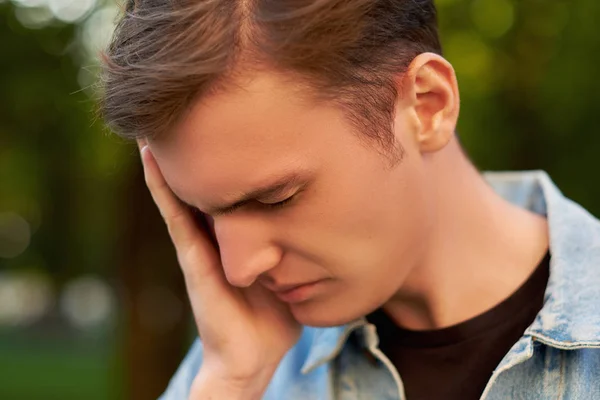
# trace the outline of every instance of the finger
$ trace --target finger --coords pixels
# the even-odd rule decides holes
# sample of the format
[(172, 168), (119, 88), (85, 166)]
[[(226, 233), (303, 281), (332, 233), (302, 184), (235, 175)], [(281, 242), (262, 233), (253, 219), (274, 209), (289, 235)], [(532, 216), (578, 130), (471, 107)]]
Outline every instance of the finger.
[(206, 324), (206, 319), (218, 319), (235, 309), (239, 299), (234, 296), (232, 289), (228, 284), (222, 269), (218, 252), (212, 243), (207, 233), (199, 228), (192, 215), (191, 211), (179, 201), (168, 186), (149, 148), (145, 146), (141, 151), (145, 177), (148, 188), (166, 223), (177, 253), (179, 263), (183, 273), (192, 309), (199, 329)]
[(146, 182), (150, 192), (166, 223), (183, 271), (187, 281), (193, 286), (201, 285), (211, 281), (214, 285), (216, 280), (223, 281), (224, 277), (220, 267), (218, 254), (207, 233), (199, 228), (190, 210), (177, 199), (168, 186), (149, 148), (145, 146), (141, 152)]
[(181, 251), (185, 252), (197, 239), (200, 233), (192, 218), (190, 210), (181, 203), (174, 195), (164, 179), (152, 154), (148, 146), (144, 146), (141, 150), (141, 156), (144, 168), (144, 176), (151, 195), (168, 227), (171, 237), (178, 252)]
[(141, 153), (141, 151), (144, 147), (148, 145), (147, 140), (148, 139), (142, 138), (141, 139), (137, 139), (137, 144), (140, 151)]

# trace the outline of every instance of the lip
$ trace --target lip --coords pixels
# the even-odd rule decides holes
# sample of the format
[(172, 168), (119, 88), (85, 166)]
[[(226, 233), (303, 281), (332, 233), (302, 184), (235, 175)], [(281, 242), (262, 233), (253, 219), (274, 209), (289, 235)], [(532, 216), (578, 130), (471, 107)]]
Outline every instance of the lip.
[(308, 300), (309, 298), (313, 296), (315, 292), (323, 281), (324, 280), (316, 281), (298, 285), (290, 286), (287, 287), (282, 290), (278, 290), (274, 291), (275, 295), (281, 300), (287, 303), (297, 303)]

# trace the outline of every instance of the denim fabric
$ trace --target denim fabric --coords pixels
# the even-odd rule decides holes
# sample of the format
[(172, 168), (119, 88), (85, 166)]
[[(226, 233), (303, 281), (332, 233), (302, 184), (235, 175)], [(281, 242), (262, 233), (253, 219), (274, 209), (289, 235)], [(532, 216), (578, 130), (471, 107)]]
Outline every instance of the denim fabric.
[[(532, 324), (508, 352), (495, 370), (481, 398), (487, 400), (513, 399), (550, 400), (586, 400), (600, 399), (600, 223), (580, 206), (564, 197), (543, 171), (528, 172), (486, 173), (485, 178), (498, 193), (513, 203), (548, 217), (549, 225), (551, 262), (549, 279), (543, 307)], [(363, 318), (343, 326), (327, 328), (304, 327), (301, 339), (285, 356), (275, 374), (264, 396), (264, 400), (282, 400), (331, 399), (344, 400), (375, 399), (404, 400), (402, 380), (393, 366), (378, 348), (378, 339), (375, 327)], [(202, 344), (197, 339), (160, 400), (176, 400), (187, 399), (190, 385), (202, 361)]]

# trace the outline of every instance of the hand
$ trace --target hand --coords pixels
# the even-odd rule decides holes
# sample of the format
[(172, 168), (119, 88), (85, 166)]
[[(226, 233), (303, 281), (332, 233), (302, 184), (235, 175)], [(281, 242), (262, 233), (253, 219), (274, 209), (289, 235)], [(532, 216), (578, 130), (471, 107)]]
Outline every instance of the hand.
[(232, 391), (254, 393), (246, 398), (262, 395), (283, 356), (296, 342), (300, 336), (301, 326), (292, 316), (287, 306), (266, 289), (256, 284), (242, 289), (231, 286), (226, 280), (218, 253), (207, 232), (198, 225), (189, 209), (178, 200), (167, 185), (149, 148), (140, 141), (141, 153), (146, 183), (165, 221), (176, 250), (178, 260), (183, 273), (197, 328), (203, 344), (203, 363), (199, 374), (192, 387), (191, 399), (205, 399), (210, 386), (231, 387)]

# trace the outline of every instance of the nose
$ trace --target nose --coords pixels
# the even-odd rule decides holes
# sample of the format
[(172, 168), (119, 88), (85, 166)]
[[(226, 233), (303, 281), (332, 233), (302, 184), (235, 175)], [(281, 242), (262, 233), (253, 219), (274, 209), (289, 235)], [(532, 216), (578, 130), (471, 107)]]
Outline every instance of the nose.
[(229, 215), (215, 218), (214, 223), (215, 235), (219, 245), (222, 264), (226, 278), (231, 285), (238, 287), (247, 287), (253, 284), (260, 275), (272, 269), (278, 265), (282, 256), (282, 250), (271, 242), (268, 228), (264, 223), (240, 216)]

